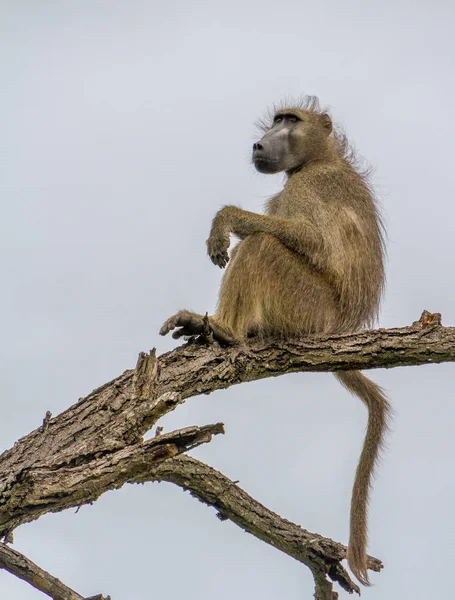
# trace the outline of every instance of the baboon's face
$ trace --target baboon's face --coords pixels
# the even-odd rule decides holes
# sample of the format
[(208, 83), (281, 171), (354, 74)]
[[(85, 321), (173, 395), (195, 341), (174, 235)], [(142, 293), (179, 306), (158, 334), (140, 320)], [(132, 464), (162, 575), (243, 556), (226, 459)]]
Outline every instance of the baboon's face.
[(287, 110), (278, 112), (274, 117), (272, 125), (261, 139), (253, 145), (252, 161), (259, 172), (271, 174), (285, 171), (289, 172), (297, 169), (307, 162), (323, 155), (327, 147), (327, 136), (330, 131), (324, 129), (314, 116), (300, 111)]

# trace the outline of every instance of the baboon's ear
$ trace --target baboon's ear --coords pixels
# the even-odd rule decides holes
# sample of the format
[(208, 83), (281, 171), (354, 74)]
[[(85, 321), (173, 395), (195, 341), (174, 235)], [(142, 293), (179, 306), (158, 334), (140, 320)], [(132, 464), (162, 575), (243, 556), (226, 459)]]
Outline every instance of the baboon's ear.
[(332, 121), (330, 117), (327, 113), (322, 113), (319, 117), (322, 125), (327, 132), (329, 134), (332, 130), (333, 126)]

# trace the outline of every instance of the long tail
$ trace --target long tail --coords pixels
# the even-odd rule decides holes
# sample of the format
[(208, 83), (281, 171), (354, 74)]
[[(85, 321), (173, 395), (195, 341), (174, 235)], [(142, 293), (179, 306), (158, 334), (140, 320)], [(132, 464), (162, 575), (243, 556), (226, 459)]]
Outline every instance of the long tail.
[(352, 493), (350, 523), (350, 536), (347, 555), (348, 564), (356, 577), (363, 585), (370, 585), (367, 569), (367, 517), (369, 497), (369, 493), (375, 468), (387, 429), (388, 418), (391, 413), (391, 408), (381, 388), (370, 380), (359, 371), (340, 371), (335, 374), (336, 377), (347, 390), (356, 395), (363, 401), (368, 410), (368, 423), (363, 447), (357, 469)]

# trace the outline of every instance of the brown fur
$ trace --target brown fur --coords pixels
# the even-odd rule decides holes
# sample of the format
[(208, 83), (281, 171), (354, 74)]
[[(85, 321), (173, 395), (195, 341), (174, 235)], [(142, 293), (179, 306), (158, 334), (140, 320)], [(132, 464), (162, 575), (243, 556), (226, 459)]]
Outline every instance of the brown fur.
[[(252, 336), (285, 338), (315, 333), (334, 333), (358, 330), (372, 324), (376, 317), (384, 281), (382, 226), (374, 198), (365, 176), (359, 170), (344, 136), (333, 130), (329, 115), (320, 109), (316, 99), (311, 96), (299, 105), (275, 110), (276, 114), (299, 118), (290, 135), (290, 161), (303, 154), (301, 161), (287, 171), (287, 181), (282, 191), (268, 201), (264, 216), (230, 206), (223, 208), (215, 217), (207, 244), (210, 258), (224, 268), (228, 260), (229, 233), (233, 233), (241, 239), (233, 251), (221, 285), (217, 310), (211, 320), (215, 337), (223, 343), (243, 341)], [(353, 487), (348, 563), (358, 580), (365, 585), (369, 585), (366, 561), (367, 529), (367, 507), (372, 476), (386, 430), (389, 405), (380, 388), (357, 370), (335, 374), (341, 383), (364, 402), (369, 412), (367, 431)], [(161, 333), (165, 334), (175, 328), (174, 337), (199, 333), (203, 330), (202, 316), (182, 310), (163, 325)], [(262, 125), (266, 134), (273, 129), (273, 122)]]

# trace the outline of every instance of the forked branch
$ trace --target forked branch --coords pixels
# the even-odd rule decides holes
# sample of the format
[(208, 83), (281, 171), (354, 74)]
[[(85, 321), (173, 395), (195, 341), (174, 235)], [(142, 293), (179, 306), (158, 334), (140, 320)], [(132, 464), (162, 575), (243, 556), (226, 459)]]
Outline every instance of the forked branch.
[[(187, 344), (157, 358), (154, 351), (149, 354), (141, 353), (136, 367), (96, 390), (56, 417), (47, 413), (41, 426), (24, 437), (0, 456), (0, 535), (7, 541), (12, 541), (12, 532), (17, 526), (36, 519), (48, 512), (55, 512), (94, 501), (107, 490), (121, 487), (125, 482), (169, 481), (181, 486), (206, 503), (215, 507), (222, 518), (228, 518), (247, 531), (307, 565), (314, 572), (317, 600), (332, 600), (334, 592), (327, 576), (348, 591), (358, 591), (339, 562), (345, 557), (345, 547), (294, 525), (263, 507), (227, 478), (210, 467), (181, 454), (223, 432), (222, 424), (186, 428), (144, 441), (143, 436), (166, 413), (173, 410), (187, 398), (240, 383), (292, 372), (364, 369), (455, 361), (455, 328), (440, 326), (440, 315), (424, 312), (420, 320), (409, 327), (339, 335), (330, 335), (283, 341), (257, 341), (224, 349), (217, 344)], [(370, 558), (369, 569), (380, 570), (381, 562)]]

